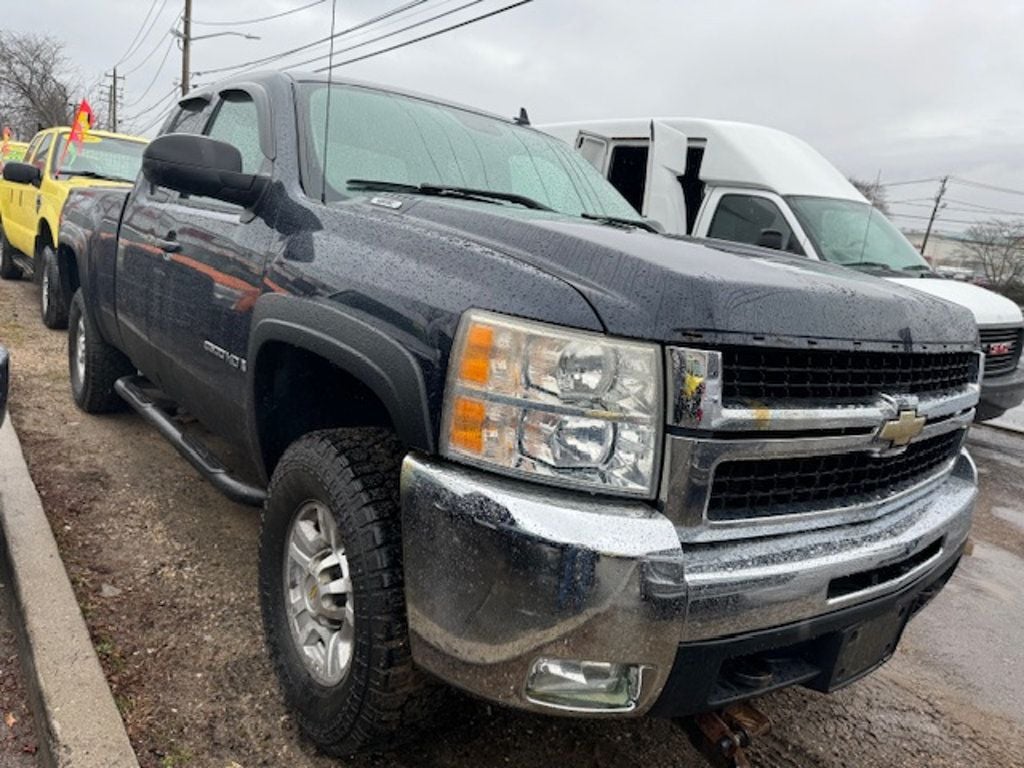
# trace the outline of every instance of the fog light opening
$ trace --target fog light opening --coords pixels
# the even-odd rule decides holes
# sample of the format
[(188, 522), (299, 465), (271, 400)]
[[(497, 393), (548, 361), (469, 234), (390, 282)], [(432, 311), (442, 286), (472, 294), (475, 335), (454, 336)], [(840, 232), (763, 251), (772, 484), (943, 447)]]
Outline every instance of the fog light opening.
[(533, 664), (526, 682), (526, 697), (536, 703), (557, 708), (579, 711), (599, 711), (614, 712), (631, 711), (636, 708), (641, 689), (643, 668), (639, 665), (605, 662), (539, 658)]

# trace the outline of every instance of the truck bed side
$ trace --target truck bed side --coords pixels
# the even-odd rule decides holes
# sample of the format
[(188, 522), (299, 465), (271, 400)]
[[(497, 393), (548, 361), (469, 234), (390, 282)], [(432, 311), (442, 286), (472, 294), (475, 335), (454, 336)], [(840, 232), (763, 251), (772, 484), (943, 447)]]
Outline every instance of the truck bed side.
[(96, 322), (103, 337), (110, 343), (120, 347), (120, 335), (116, 320), (115, 289), (116, 262), (120, 224), (130, 189), (87, 188), (73, 191), (65, 204), (60, 231), (59, 253), (62, 278), (71, 282), (65, 288), (70, 296), (79, 286), (84, 291), (88, 306), (94, 308)]

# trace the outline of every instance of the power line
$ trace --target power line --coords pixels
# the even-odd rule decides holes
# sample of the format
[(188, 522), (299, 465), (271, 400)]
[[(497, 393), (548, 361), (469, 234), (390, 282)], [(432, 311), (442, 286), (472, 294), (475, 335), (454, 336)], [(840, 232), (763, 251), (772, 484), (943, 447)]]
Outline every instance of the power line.
[[(1024, 217), (1024, 212), (982, 207), (983, 208), (952, 205), (944, 205), (941, 210), (946, 211), (973, 214), (980, 216), (995, 214), (1004, 214), (1010, 216), (1020, 216)], [(929, 203), (898, 203), (902, 205), (917, 208), (930, 208), (933, 206)], [(887, 205), (893, 205), (896, 203), (887, 203)]]
[(314, 0), (314, 1), (300, 7), (259, 18), (244, 20), (206, 22), (197, 20), (193, 20), (193, 24), (204, 26), (237, 26), (250, 25), (280, 18), (303, 11), (321, 4), (327, 0)]
[(518, 2), (476, 17), (458, 23), (450, 26), (386, 48), (336, 63), (314, 70), (318, 72), (328, 71), (335, 68), (367, 59), (414, 44), (469, 25), (479, 22), (533, 2), (533, 0), (520, 0)]
[(133, 108), (143, 101), (148, 95), (159, 78), (162, 73), (174, 44), (174, 38), (171, 37), (165, 50), (164, 55), (152, 79), (143, 92), (137, 99), (130, 103), (125, 105), (126, 108)]
[(952, 180), (965, 185), (978, 188), (1001, 192), (1002, 193), (1024, 196), (1024, 190), (1009, 188), (970, 180), (953, 176)]
[[(117, 63), (119, 65), (128, 59), (141, 49), (142, 45), (146, 42), (158, 22), (161, 15), (163, 14), (167, 4), (167, 0), (162, 0), (160, 7), (150, 22), (148, 28), (139, 40), (136, 46)], [(154, 46), (159, 48), (159, 42)], [(155, 5), (156, 0), (153, 1)]]
[(124, 120), (125, 123), (133, 123), (141, 118), (146, 116), (159, 107), (178, 92), (178, 87), (176, 84), (172, 89), (163, 96), (148, 106), (139, 110), (132, 116)]
[(158, 43), (151, 48), (149, 53), (134, 67), (125, 73), (127, 75), (133, 74), (143, 67), (160, 48)]
[(152, 0), (152, 2), (136, 33), (128, 47), (126, 53), (117, 61), (117, 65), (119, 65), (125, 61), (135, 50), (135, 46), (145, 26), (157, 4), (158, 0)]
[[(335, 51), (334, 56), (358, 49), (431, 23), (440, 19), (453, 15), (485, 1), (486, 0), (470, 0), (453, 9), (437, 14), (428, 18), (395, 30)], [(309, 59), (286, 66), (289, 69), (305, 66), (327, 60), (331, 60), (331, 56), (319, 55)]]
[(268, 64), (286, 57), (331, 41), (333, 39), (344, 36), (353, 32), (394, 16), (414, 7), (427, 2), (427, 0), (412, 0), (403, 5), (363, 22), (326, 37), (301, 46), (264, 57), (235, 65), (194, 72), (194, 76), (203, 76)]
[(941, 177), (932, 177), (930, 178), (907, 180), (880, 183), (878, 186), (883, 187), (901, 186), (919, 184), (941, 181)]
[[(926, 221), (932, 220), (930, 216), (910, 214), (894, 213), (889, 215), (894, 218), (910, 219)], [(971, 220), (951, 219), (944, 217), (936, 223), (950, 223), (970, 225), (980, 223), (976, 220)]]

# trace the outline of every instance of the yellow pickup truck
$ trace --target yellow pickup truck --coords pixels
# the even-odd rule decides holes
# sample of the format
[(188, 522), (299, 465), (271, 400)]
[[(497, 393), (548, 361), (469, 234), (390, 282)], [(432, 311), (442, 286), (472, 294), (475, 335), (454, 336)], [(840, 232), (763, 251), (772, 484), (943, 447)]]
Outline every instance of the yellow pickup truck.
[(85, 136), (81, 146), (67, 147), (71, 127), (55, 127), (38, 132), (29, 144), (23, 162), (6, 162), (3, 167), (3, 179), (0, 183), (0, 278), (17, 279), (30, 272), (40, 287), (40, 304), (43, 321), (50, 328), (66, 328), (71, 286), (62, 285), (56, 249), (61, 211), (71, 189), (85, 186), (124, 186), (133, 184), (140, 168), (142, 155), (147, 139), (95, 130)]

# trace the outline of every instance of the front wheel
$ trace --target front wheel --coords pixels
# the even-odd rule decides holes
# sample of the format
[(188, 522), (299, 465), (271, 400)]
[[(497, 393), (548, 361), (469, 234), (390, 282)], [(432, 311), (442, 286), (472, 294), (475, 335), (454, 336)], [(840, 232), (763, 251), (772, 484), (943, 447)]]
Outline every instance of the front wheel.
[(274, 472), (260, 532), (259, 576), (263, 621), (269, 651), (285, 699), (303, 733), (327, 753), (339, 756), (391, 747), (413, 735), (437, 711), (446, 691), (413, 667), (408, 641), (401, 560), (398, 484), (402, 452), (398, 443), (388, 431), (373, 429), (319, 431), (300, 438), (288, 448)]
[(82, 292), (78, 290), (73, 297), (69, 315), (68, 354), (70, 381), (74, 401), (81, 410), (93, 414), (120, 410), (124, 404), (113, 388), (117, 379), (134, 373), (135, 369), (124, 354), (104, 341), (88, 313)]
[(45, 326), (52, 329), (63, 329), (68, 327), (68, 309), (66, 297), (63, 291), (58, 261), (56, 254), (50, 246), (43, 246), (40, 255), (39, 267), (41, 274), (39, 283), (41, 316)]

